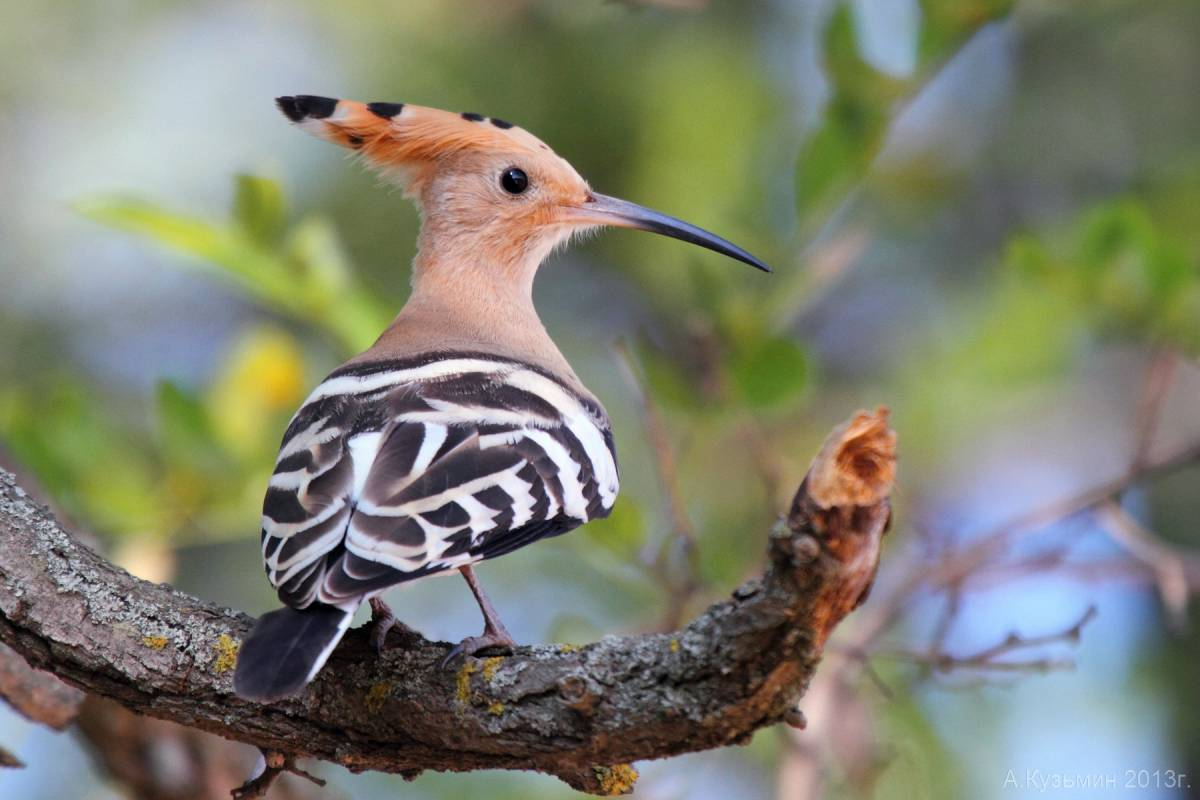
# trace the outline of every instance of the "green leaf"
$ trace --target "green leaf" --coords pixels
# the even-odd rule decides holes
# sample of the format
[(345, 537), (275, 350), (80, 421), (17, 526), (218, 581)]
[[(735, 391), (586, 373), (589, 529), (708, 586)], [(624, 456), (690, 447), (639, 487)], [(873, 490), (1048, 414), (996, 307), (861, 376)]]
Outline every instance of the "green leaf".
[(222, 225), (162, 209), (144, 201), (99, 197), (76, 205), (82, 215), (114, 228), (147, 238), (216, 267), (221, 275), (231, 279), (264, 307), (314, 326), (337, 339), (347, 354), (364, 350), (388, 324), (393, 315), (360, 284), (348, 262), (335, 230), (324, 219), (306, 219), (289, 233), (283, 231), (284, 203), (278, 184), (262, 178), (238, 176), (233, 223)]
[(144, 201), (100, 198), (78, 204), (76, 208), (85, 216), (114, 228), (139, 235), (218, 266), (269, 306), (292, 314), (302, 311), (295, 292), (295, 280), (286, 270), (279, 259), (265, 252), (235, 229), (230, 229), (196, 218), (164, 210)]
[(797, 190), (803, 217), (812, 224), (838, 203), (863, 175), (882, 142), (889, 123), (893, 105), (907, 87), (907, 83), (874, 70), (862, 60), (855, 34), (851, 9), (843, 5), (830, 20), (825, 42), (826, 69), (834, 92), (825, 111), (821, 125), (804, 147), (798, 160)]
[(303, 220), (289, 234), (286, 251), (301, 276), (305, 278), (309, 288), (323, 293), (343, 291), (352, 281), (352, 273), (337, 233), (327, 220), (309, 217)]
[(1190, 254), (1190, 233), (1169, 232), (1148, 209), (1144, 198), (1132, 197), (1106, 203), (1088, 211), (1063, 230), (1051, 230), (1023, 236), (1007, 248), (1006, 263), (1020, 279), (1078, 305), (1100, 332), (1173, 342), (1195, 353), (1200, 345), (1200, 272)]
[(265, 247), (278, 243), (284, 231), (286, 219), (286, 204), (281, 187), (278, 182), (262, 177), (239, 173), (235, 179), (236, 183), (233, 212), (234, 221), (251, 240)]
[(166, 211), (153, 204), (139, 200), (112, 197), (92, 199), (76, 203), (75, 208), (83, 216), (116, 229), (140, 235), (183, 252), (205, 259), (214, 259), (224, 251), (226, 237), (218, 226), (197, 218)]

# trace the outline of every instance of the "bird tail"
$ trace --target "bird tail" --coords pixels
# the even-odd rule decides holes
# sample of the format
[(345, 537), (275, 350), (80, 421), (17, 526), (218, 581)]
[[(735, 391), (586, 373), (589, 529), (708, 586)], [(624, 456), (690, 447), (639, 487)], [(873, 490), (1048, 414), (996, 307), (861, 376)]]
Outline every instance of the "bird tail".
[(349, 626), (355, 610), (322, 604), (314, 604), (302, 610), (286, 607), (267, 613), (259, 619), (239, 650), (234, 680), (235, 693), (244, 699), (269, 702), (297, 694), (316, 676)]

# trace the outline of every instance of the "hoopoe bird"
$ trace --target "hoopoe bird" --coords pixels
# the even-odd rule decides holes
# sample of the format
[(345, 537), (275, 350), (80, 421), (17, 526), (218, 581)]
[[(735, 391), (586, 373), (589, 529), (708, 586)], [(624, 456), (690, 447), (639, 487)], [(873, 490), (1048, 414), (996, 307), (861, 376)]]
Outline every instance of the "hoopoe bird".
[(650, 231), (705, 247), (769, 272), (765, 263), (714, 234), (656, 211), (594, 192), (572, 166), (529, 132), (500, 119), (398, 103), (367, 103), (303, 95), (277, 98), (277, 106), (292, 124), (350, 149), (404, 187), (422, 215), (410, 297), (391, 325), (369, 349), (340, 366), (313, 390), (286, 428), (262, 512), (261, 553), (267, 576), (285, 607), (262, 616), (241, 646), (233, 686), (246, 699), (270, 701), (297, 694), (317, 675), (364, 601), (372, 605), (373, 641), (379, 651), (395, 617), (377, 596), (398, 584), (456, 569), (464, 576), (484, 616), (484, 632), (455, 646), (443, 661), (515, 644), (478, 582), (472, 565), (609, 515), (618, 493), (618, 470), (610, 423), (603, 406), (582, 383), (544, 329), (532, 301), (532, 283), (542, 260), (576, 233), (604, 225)]

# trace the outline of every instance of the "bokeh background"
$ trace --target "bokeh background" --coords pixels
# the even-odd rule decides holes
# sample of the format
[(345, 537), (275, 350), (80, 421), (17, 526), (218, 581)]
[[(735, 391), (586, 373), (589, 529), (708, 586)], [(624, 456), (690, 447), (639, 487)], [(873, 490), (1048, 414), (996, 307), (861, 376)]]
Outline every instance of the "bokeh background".
[[(271, 104), (276, 94), (305, 93), (412, 102), (509, 118), (544, 138), (598, 188), (697, 222), (747, 247), (777, 268), (770, 278), (699, 249), (641, 234), (615, 231), (551, 259), (535, 290), (548, 329), (614, 417), (624, 490), (613, 519), (485, 565), (480, 573), (518, 640), (574, 642), (670, 625), (726, 593), (760, 566), (766, 533), (828, 429), (859, 407), (890, 406), (903, 453), (895, 521), (875, 596), (843, 626), (805, 702), (809, 730), (763, 729), (748, 746), (641, 764), (640, 798), (1200, 796), (1200, 629), (1191, 599), (1200, 585), (1200, 63), (1200, 6), (1191, 0), (710, 0), (222, 2), (48, 0), (0, 5), (0, 432), (6, 461), (37, 481), (59, 510), (130, 571), (252, 614), (275, 606), (257, 559), (259, 502), (288, 416), (324, 373), (373, 339), (405, 299), (417, 221), (406, 201), (333, 148), (290, 129)], [(0, 742), (29, 766), (0, 772), (0, 797), (110, 799), (123, 791), (99, 766), (96, 737), (36, 727), (0, 707)], [(572, 793), (550, 777), (507, 773), (423, 776), (414, 782), (315, 765), (333, 797), (560, 798)], [(393, 607), (429, 637), (454, 641), (477, 630), (477, 611), (460, 581), (427, 581), (390, 595)], [(141, 756), (185, 797), (201, 796), (194, 764), (166, 735)], [(1090, 503), (1078, 494), (1116, 481)]]

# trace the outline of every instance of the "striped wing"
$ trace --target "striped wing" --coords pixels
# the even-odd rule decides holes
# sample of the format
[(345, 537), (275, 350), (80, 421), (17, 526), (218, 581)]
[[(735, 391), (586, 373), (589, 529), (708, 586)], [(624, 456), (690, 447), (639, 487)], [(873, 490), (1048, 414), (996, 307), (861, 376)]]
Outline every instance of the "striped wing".
[(301, 609), (315, 601), (339, 605), (355, 604), (400, 582), (475, 563), (609, 514), (619, 485), (612, 441), (604, 409), (530, 366), (481, 356), (443, 356), (420, 361), (374, 363), (337, 371), (318, 386), (294, 418), (284, 438), (264, 504), (262, 542), (265, 570), (284, 603)]

